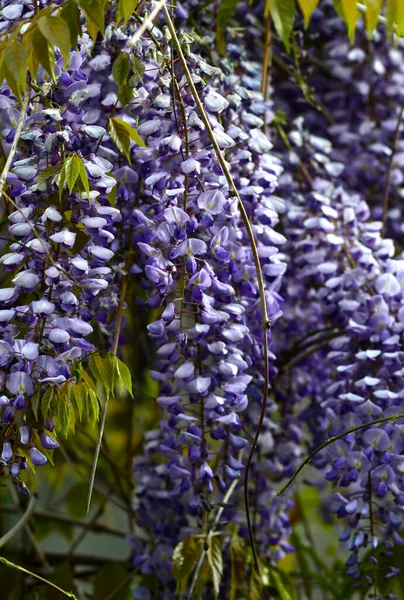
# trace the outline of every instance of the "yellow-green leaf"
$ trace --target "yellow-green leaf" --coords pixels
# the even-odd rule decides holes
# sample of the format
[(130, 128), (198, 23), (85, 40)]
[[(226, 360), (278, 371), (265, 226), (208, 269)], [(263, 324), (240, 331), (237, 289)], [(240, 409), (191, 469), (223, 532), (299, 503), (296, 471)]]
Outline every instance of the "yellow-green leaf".
[(117, 23), (119, 24), (123, 18), (125, 23), (127, 22), (133, 13), (139, 2), (139, 0), (119, 0), (118, 4), (117, 17)]
[(308, 26), (313, 13), (317, 6), (319, 2), (319, 0), (298, 0), (298, 3), (302, 12), (305, 22), (305, 27), (307, 28)]
[(348, 31), (348, 35), (351, 40), (353, 40), (355, 35), (356, 23), (358, 14), (357, 9), (356, 2), (353, 0), (341, 0), (341, 6), (344, 20), (346, 24)]
[(33, 41), (33, 51), (34, 57), (42, 66), (47, 73), (55, 80), (54, 71), (54, 50), (52, 46), (48, 43), (46, 39), (42, 34), (38, 27), (35, 27), (34, 32), (32, 37)]
[(270, 13), (277, 33), (283, 42), (288, 52), (290, 48), (290, 37), (293, 27), (295, 16), (295, 5), (294, 0), (267, 0), (266, 5), (266, 11)]
[(71, 193), (73, 189), (80, 174), (80, 158), (75, 154), (71, 154), (67, 159), (64, 167), (65, 171), (66, 182), (70, 193)]
[(7, 44), (3, 54), (2, 67), (3, 72), (8, 84), (15, 95), (20, 99), (25, 86), (27, 71), (28, 54), (26, 50), (20, 42), (16, 40), (10, 40)]
[(117, 373), (117, 381), (119, 385), (121, 393), (123, 385), (133, 398), (132, 384), (132, 380), (130, 371), (126, 364), (122, 361), (119, 358), (115, 357), (115, 362)]
[(171, 566), (172, 574), (177, 583), (177, 593), (181, 596), (186, 590), (188, 578), (196, 564), (198, 556), (198, 551), (200, 551), (200, 543), (197, 543), (194, 537), (191, 536), (178, 543), (174, 550), (172, 557)]
[(45, 16), (38, 20), (37, 25), (43, 35), (51, 46), (59, 48), (65, 60), (65, 64), (68, 61), (71, 47), (70, 36), (70, 31), (67, 23), (63, 18), (56, 16)]
[(381, 13), (382, 4), (382, 0), (366, 0), (366, 12), (365, 16), (366, 22), (366, 29), (369, 36), (371, 36), (378, 23), (378, 18)]

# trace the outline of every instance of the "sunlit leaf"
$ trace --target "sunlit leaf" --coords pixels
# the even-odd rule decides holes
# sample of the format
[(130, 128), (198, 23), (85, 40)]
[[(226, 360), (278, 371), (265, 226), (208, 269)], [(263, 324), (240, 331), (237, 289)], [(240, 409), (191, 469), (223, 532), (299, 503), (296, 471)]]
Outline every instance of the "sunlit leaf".
[(66, 182), (70, 193), (72, 193), (77, 180), (80, 174), (80, 161), (79, 157), (75, 154), (71, 154), (67, 159), (65, 164)]
[(119, 0), (118, 4), (117, 15), (117, 23), (119, 24), (123, 19), (125, 23), (129, 20), (135, 9), (139, 3), (139, 0)]
[(70, 36), (70, 31), (66, 22), (63, 18), (55, 16), (45, 16), (38, 20), (37, 25), (42, 34), (51, 46), (59, 48), (66, 62), (68, 61), (71, 47)]
[(311, 17), (319, 2), (319, 0), (298, 0), (298, 3), (300, 7), (304, 17), (305, 23), (305, 27), (307, 28), (309, 24)]

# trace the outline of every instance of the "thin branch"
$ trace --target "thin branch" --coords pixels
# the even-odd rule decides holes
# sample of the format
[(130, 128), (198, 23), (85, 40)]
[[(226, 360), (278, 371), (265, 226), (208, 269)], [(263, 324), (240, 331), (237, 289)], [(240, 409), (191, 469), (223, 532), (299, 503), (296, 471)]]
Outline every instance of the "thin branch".
[(16, 153), (19, 140), (22, 130), (24, 122), (27, 112), (30, 96), (29, 88), (27, 87), (22, 105), (20, 114), (15, 133), (14, 137), (6, 162), (2, 172), (0, 176), (0, 198), (1, 198), (6, 180), (7, 176), (9, 172)]
[(53, 588), (65, 596), (74, 600), (78, 600), (77, 599), (76, 595), (71, 592), (67, 592), (55, 584), (39, 575), (28, 570), (21, 566), (16, 564), (9, 561), (3, 557), (0, 557), (0, 562), (6, 566), (12, 568), (32, 577)]
[(0, 548), (6, 545), (10, 541), (24, 528), (31, 516), (36, 502), (35, 498), (32, 494), (25, 512), (21, 518), (5, 535), (0, 538)]
[(270, 327), (266, 304), (264, 281), (255, 237), (244, 205), (222, 153), (200, 99), (191, 74), (173, 23), (167, 8), (164, 4), (162, 9), (171, 35), (173, 40), (186, 78), (199, 113), (211, 142), (221, 168), (229, 186), (230, 193), (237, 198), (242, 219), (248, 235), (255, 266), (259, 290), (263, 334), (264, 374), (264, 383), (263, 398), (260, 416), (250, 453), (247, 460), (245, 471), (245, 495), (246, 515), (255, 568), (258, 572), (258, 561), (250, 517), (248, 487), (248, 477), (253, 455), (257, 445), (265, 414), (268, 397), (269, 379), (269, 364), (268, 337), (267, 332)]
[[(95, 534), (106, 534), (117, 537), (123, 538), (127, 537), (128, 534), (126, 530), (115, 528), (102, 523), (92, 523), (74, 519), (64, 514), (42, 509), (37, 509), (32, 511), (32, 516), (36, 519), (41, 520), (57, 522), (75, 527), (84, 528)], [(10, 513), (15, 514), (18, 510), (18, 508), (10, 504), (0, 504), (0, 515), (3, 513)]]
[(301, 464), (290, 479), (287, 482), (276, 495), (277, 498), (282, 495), (290, 486), (306, 465), (310, 463), (313, 458), (321, 451), (329, 445), (338, 440), (352, 433), (369, 427), (373, 425), (389, 422), (393, 423), (396, 419), (404, 418), (404, 412), (394, 416), (380, 418), (358, 426), (329, 438), (309, 455)]
[(386, 181), (383, 198), (382, 228), (381, 232), (381, 236), (383, 237), (386, 225), (388, 209), (390, 190), (392, 172), (394, 160), (396, 154), (398, 149), (398, 145), (400, 130), (404, 114), (404, 102), (403, 102), (400, 110), (398, 118), (389, 162)]
[(133, 44), (138, 40), (139, 40), (148, 27), (148, 26), (152, 24), (154, 20), (162, 8), (165, 4), (166, 0), (160, 0), (155, 6), (152, 11), (147, 18), (143, 19), (143, 22), (140, 27), (131, 38), (130, 43)]

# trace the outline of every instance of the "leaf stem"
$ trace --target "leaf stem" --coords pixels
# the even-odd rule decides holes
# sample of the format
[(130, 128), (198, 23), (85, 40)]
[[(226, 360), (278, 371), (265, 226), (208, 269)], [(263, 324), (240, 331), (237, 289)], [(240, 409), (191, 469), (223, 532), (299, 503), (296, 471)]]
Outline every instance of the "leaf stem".
[(33, 572), (28, 570), (21, 566), (16, 564), (9, 561), (3, 557), (0, 557), (0, 562), (6, 566), (12, 568), (32, 577), (53, 588), (66, 597), (71, 598), (74, 600), (78, 600), (75, 594), (71, 592), (67, 592), (55, 584), (48, 580)]
[(254, 452), (256, 448), (264, 419), (268, 397), (269, 379), (269, 356), (267, 331), (271, 327), (267, 312), (264, 281), (255, 237), (246, 210), (215, 136), (194, 83), (171, 17), (165, 5), (161, 7), (173, 40), (186, 78), (192, 95), (201, 118), (203, 122), (224, 175), (227, 181), (230, 191), (237, 199), (242, 219), (247, 232), (256, 270), (259, 291), (263, 334), (264, 374), (264, 385), (262, 406), (258, 424), (246, 465), (244, 491), (247, 523), (254, 561), (254, 568), (259, 571), (258, 562), (251, 522), (249, 506), (248, 483), (249, 472)]
[(370, 426), (388, 422), (392, 423), (399, 418), (404, 418), (404, 413), (397, 414), (399, 415), (380, 418), (358, 426), (329, 438), (312, 452), (308, 456), (300, 465), (292, 476), (276, 495), (276, 497), (280, 497), (290, 486), (306, 465), (321, 451), (329, 445), (338, 440), (352, 433), (370, 427)]

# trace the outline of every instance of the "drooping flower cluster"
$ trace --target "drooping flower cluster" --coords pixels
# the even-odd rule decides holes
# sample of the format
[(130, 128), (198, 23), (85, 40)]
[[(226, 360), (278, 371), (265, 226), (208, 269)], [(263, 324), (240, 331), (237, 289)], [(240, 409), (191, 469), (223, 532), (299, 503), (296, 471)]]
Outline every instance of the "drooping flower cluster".
[[(17, 483), (20, 468), (26, 468), (27, 460), (38, 466), (47, 461), (47, 451), (59, 447), (53, 433), (55, 425), (54, 417), (59, 411), (51, 404), (44, 408), (43, 399), (47, 389), (60, 390), (75, 381), (74, 370), (95, 347), (88, 337), (93, 332), (97, 302), (103, 296), (114, 273), (107, 264), (117, 249), (114, 232), (121, 218), (120, 211), (109, 204), (107, 196), (117, 182), (109, 174), (113, 168), (113, 163), (97, 155), (99, 142), (106, 132), (102, 127), (93, 126), (83, 105), (98, 85), (93, 79), (88, 51), (92, 41), (85, 35), (82, 48), (71, 52), (69, 63), (65, 65), (62, 57), (58, 57), (54, 67), (56, 84), (52, 83), (46, 73), (40, 70), (30, 98), (15, 156), (6, 183), (7, 192), (3, 193), (3, 207), (7, 223), (7, 246), (0, 259), (6, 279), (0, 292), (1, 355), (2, 459), (3, 475), (9, 472)], [(6, 154), (10, 151), (20, 114), (16, 99), (4, 83), (0, 90), (2, 147)], [(23, 7), (13, 5), (2, 11), (3, 24), (15, 13), (15, 18), (20, 18)], [(80, 165), (84, 174), (72, 182), (65, 165)], [(25, 485), (19, 481), (19, 489), (26, 493)], [(111, 305), (113, 297), (111, 289), (108, 297)], [(69, 392), (64, 402), (70, 405)], [(81, 182), (81, 187), (75, 186), (76, 180)]]

